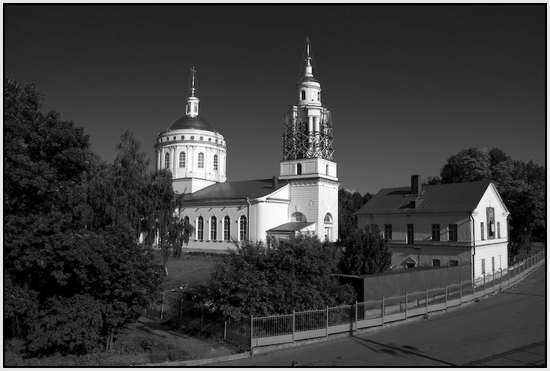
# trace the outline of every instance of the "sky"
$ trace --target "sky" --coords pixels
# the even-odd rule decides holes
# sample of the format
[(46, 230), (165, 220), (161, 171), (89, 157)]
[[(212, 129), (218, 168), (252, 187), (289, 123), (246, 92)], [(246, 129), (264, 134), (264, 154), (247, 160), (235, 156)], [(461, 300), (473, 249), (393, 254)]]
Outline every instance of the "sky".
[(546, 112), (546, 4), (528, 5), (279, 5), (175, 5), (68, 5), (4, 4), (4, 76), (22, 83), (34, 82), (44, 98), (43, 110), (56, 110), (89, 133), (92, 149), (107, 161), (112, 161), (119, 138), (126, 129), (134, 134), (153, 163), (155, 137), (185, 113), (190, 66), (197, 66), (201, 114), (226, 138), (228, 180), (268, 178), (279, 173), (284, 113), (297, 102), (296, 83), (303, 72), (304, 38), (310, 36), (315, 76), (321, 81), (323, 104), (332, 111), (335, 153), (341, 185), (348, 189), (373, 193), (384, 187), (408, 185), (411, 174), (436, 177), (448, 157), (471, 146), (486, 150), (497, 146), (515, 159), (545, 164)]

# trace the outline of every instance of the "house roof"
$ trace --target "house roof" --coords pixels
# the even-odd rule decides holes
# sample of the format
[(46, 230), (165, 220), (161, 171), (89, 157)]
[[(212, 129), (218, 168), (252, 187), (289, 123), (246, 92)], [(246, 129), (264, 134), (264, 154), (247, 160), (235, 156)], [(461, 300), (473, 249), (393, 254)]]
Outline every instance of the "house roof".
[(411, 187), (386, 188), (382, 189), (355, 214), (408, 213), (455, 212), (471, 212), (476, 208), (487, 188), (491, 182), (487, 180), (472, 182), (432, 185), (423, 185), (423, 192), (419, 195), (411, 194)]
[(189, 201), (199, 201), (229, 199), (246, 199), (244, 198), (254, 199), (268, 195), (272, 193), (286, 185), (287, 181), (278, 180), (276, 189), (273, 186), (273, 179), (255, 179), (257, 180), (231, 181), (214, 184), (196, 192), (187, 194), (183, 194), (179, 196), (179, 200), (184, 202)]
[(311, 225), (315, 224), (315, 222), (288, 222), (290, 223), (285, 223), (269, 230), (267, 231), (270, 232), (292, 232), (302, 230), (302, 229)]

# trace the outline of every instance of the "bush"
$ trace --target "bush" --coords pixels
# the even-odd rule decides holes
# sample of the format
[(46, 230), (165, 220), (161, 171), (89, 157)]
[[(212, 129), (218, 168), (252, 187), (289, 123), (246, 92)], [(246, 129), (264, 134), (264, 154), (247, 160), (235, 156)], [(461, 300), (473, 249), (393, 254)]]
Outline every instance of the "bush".
[(37, 320), (34, 325), (33, 331), (28, 338), (27, 348), (29, 355), (52, 354), (56, 352), (63, 354), (84, 354), (98, 349), (101, 338), (99, 330), (102, 326), (101, 304), (92, 297), (85, 295), (76, 295), (70, 298), (55, 298), (48, 300), (47, 309), (40, 312)]

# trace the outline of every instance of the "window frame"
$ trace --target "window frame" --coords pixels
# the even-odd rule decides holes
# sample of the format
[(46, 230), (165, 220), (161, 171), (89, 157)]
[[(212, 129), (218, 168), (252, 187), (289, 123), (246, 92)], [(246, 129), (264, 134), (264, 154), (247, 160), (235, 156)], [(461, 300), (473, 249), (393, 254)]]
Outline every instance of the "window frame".
[(198, 167), (199, 169), (203, 169), (204, 167), (204, 152), (199, 152), (198, 157)]
[(197, 240), (202, 241), (204, 240), (204, 218), (201, 216), (200, 215), (197, 219)]
[[(407, 245), (414, 245), (414, 224), (407, 224)], [(412, 239), (411, 237), (412, 235)]]
[(186, 155), (185, 151), (181, 151), (179, 155), (179, 168), (185, 168), (186, 162)]
[(212, 215), (210, 219), (210, 240), (215, 241), (217, 240), (217, 220), (216, 216)]
[(224, 226), (223, 231), (224, 235), (223, 236), (225, 241), (230, 241), (231, 238), (230, 234), (231, 226), (231, 219), (229, 216), (225, 216), (224, 219), (224, 223), (223, 221)]
[(167, 152), (165, 154), (164, 165), (166, 166), (163, 168), (167, 169), (170, 169), (170, 154), (171, 153)]
[(384, 239), (387, 241), (391, 241), (392, 239), (392, 224), (384, 224)]
[(449, 224), (448, 227), (448, 241), (453, 242), (457, 242), (458, 240), (458, 225), (456, 224)]
[(432, 224), (432, 241), (438, 241), (438, 243), (441, 239), (441, 232), (440, 234), (441, 229), (441, 225), (439, 224)]
[(241, 215), (239, 218), (239, 241), (246, 241), (248, 237), (247, 234), (247, 223), (248, 221), (246, 216), (245, 215)]
[(216, 154), (214, 154), (213, 159), (213, 168), (216, 172), (218, 169), (218, 155)]

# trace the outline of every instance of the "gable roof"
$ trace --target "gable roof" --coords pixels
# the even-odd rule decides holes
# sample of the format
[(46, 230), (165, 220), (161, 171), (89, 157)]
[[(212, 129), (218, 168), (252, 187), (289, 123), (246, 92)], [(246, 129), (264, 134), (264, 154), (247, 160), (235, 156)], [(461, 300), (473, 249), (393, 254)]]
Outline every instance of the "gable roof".
[(183, 194), (179, 196), (179, 200), (184, 202), (189, 201), (225, 200), (230, 199), (240, 199), (242, 200), (248, 198), (252, 200), (258, 198), (268, 195), (285, 186), (288, 182), (279, 180), (276, 188), (273, 187), (273, 179), (255, 179), (257, 180), (229, 181), (211, 185), (193, 193)]
[[(386, 188), (382, 189), (355, 214), (412, 213), (455, 212), (470, 212), (475, 209), (491, 182), (487, 180), (472, 182), (431, 185), (424, 185), (422, 195), (411, 194), (411, 187)], [(416, 203), (413, 208), (412, 202)]]

